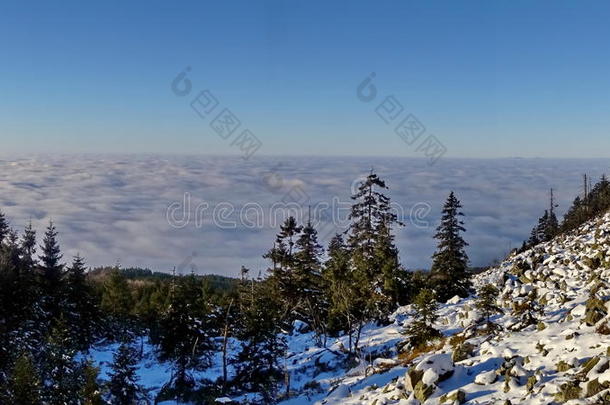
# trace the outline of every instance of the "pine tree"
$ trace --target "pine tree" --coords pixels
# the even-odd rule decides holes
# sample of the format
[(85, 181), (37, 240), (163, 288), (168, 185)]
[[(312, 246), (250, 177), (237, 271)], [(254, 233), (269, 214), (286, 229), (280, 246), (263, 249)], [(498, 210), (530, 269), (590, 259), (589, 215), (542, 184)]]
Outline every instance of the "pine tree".
[(254, 282), (244, 281), (240, 293), (240, 305), (242, 315), (238, 326), (236, 335), (241, 342), (241, 347), (238, 353), (231, 361), (235, 368), (234, 386), (244, 391), (261, 393), (264, 405), (274, 403), (278, 398), (278, 390), (284, 373), (280, 361), (286, 351), (286, 341), (280, 334), (287, 325), (283, 305), (277, 300), (277, 295), (273, 290), (273, 284), (261, 280)]
[(78, 404), (78, 395), (80, 391), (80, 366), (75, 361), (76, 352), (74, 343), (71, 339), (65, 320), (61, 317), (57, 321), (48, 339), (43, 366), (44, 376), (43, 381), (45, 382), (44, 395), (46, 402), (50, 405), (65, 405)]
[(7, 236), (10, 229), (8, 222), (5, 215), (1, 210), (0, 213), (0, 245), (4, 240), (6, 236)]
[(95, 336), (97, 319), (100, 317), (94, 297), (94, 293), (86, 278), (85, 270), (86, 271), (84, 259), (78, 254), (74, 258), (71, 266), (67, 268), (65, 284), (64, 301), (63, 309), (64, 309), (67, 322), (75, 340), (81, 349), (87, 349)]
[(415, 298), (413, 305), (415, 312), (413, 321), (408, 325), (405, 331), (409, 338), (409, 343), (412, 348), (417, 348), (425, 345), (434, 339), (442, 336), (441, 332), (434, 328), (434, 324), (438, 317), (438, 305), (435, 293), (429, 289), (422, 289)]
[(272, 260), (272, 267), (269, 269), (271, 281), (275, 284), (278, 294), (282, 297), (286, 306), (292, 308), (287, 312), (291, 313), (298, 304), (298, 295), (294, 271), (296, 260), (294, 254), (294, 250), (295, 240), (302, 229), (297, 223), (295, 218), (290, 215), (280, 227), (280, 231), (276, 237), (276, 241), (273, 248), (262, 257)]
[(126, 329), (129, 325), (131, 312), (134, 306), (134, 302), (130, 287), (126, 279), (116, 267), (110, 273), (104, 283), (101, 303), (101, 307), (105, 314), (111, 317), (114, 328), (118, 328), (116, 332), (123, 335), (127, 333)]
[(137, 351), (128, 344), (123, 343), (114, 355), (113, 362), (111, 366), (110, 379), (108, 386), (112, 405), (132, 405), (146, 397), (144, 390), (138, 382), (139, 379), (136, 373), (138, 360)]
[(361, 318), (359, 312), (363, 310), (365, 303), (359, 293), (358, 285), (352, 276), (350, 260), (350, 252), (341, 234), (337, 234), (330, 241), (327, 253), (328, 258), (325, 264), (323, 272), (327, 294), (329, 295), (330, 303), (327, 328), (330, 333), (335, 335), (342, 331), (348, 334), (348, 349), (351, 353), (353, 349), (354, 335), (357, 319)]
[(383, 311), (386, 313), (393, 311), (398, 305), (406, 305), (412, 298), (411, 273), (405, 270), (400, 264), (398, 248), (395, 246), (394, 239), (391, 228), (391, 223), (398, 223), (395, 214), (386, 214), (393, 216), (387, 220), (385, 219), (379, 222), (376, 231), (377, 237), (374, 244), (374, 249), (375, 259), (378, 268), (381, 272), (383, 280), (383, 289), (386, 300), (387, 308)]
[(470, 283), (468, 271), (468, 257), (465, 251), (465, 247), (468, 246), (460, 234), (466, 231), (460, 218), (463, 214), (460, 209), (463, 208), (453, 192), (451, 192), (444, 206), (442, 214), (441, 223), (437, 229), (435, 237), (439, 242), (437, 249), (433, 256), (433, 262), (431, 270), (431, 277), (438, 299), (442, 302), (456, 295), (463, 297), (469, 296)]
[[(296, 219), (291, 215), (285, 222), (284, 224), (280, 225), (280, 231), (279, 238), (287, 241), (288, 245), (287, 258), (293, 259), (293, 248), (295, 243), (295, 239), (297, 235), (302, 231), (302, 227), (297, 225)], [(292, 264), (290, 261), (288, 264)]]
[(317, 233), (310, 220), (304, 227), (296, 242), (296, 246), (294, 276), (294, 282), (298, 304), (297, 311), (301, 320), (309, 324), (315, 332), (318, 343), (322, 344), (322, 336), (325, 332), (325, 322), (328, 306), (324, 296), (323, 285), (323, 281), (321, 271), (322, 266), (321, 259), (323, 251), (322, 247), (318, 242)]
[(63, 273), (63, 266), (60, 261), (62, 257), (57, 237), (58, 235), (53, 222), (50, 222), (44, 236), (39, 257), (42, 273), (41, 277), (42, 307), (49, 321), (59, 317), (62, 311), (61, 304), (61, 293), (63, 289), (62, 283)]
[(50, 222), (45, 233), (41, 247), (42, 251), (40, 256), (41, 266), (42, 266), (44, 283), (46, 287), (46, 292), (51, 295), (56, 294), (59, 290), (63, 270), (63, 266), (60, 262), (62, 257), (58, 241), (57, 240), (57, 232), (53, 222)]
[(559, 231), (559, 225), (557, 217), (556, 218), (555, 209), (559, 206), (555, 202), (554, 195), (554, 191), (551, 187), (550, 192), (550, 205), (548, 217), (546, 225), (545, 234), (545, 238), (548, 242), (557, 235)]
[(514, 303), (513, 310), (513, 315), (519, 319), (515, 324), (511, 326), (511, 330), (521, 330), (528, 326), (537, 324), (539, 316), (540, 316), (544, 313), (544, 309), (538, 300), (538, 293), (536, 289), (534, 289), (524, 298)]
[(478, 293), (478, 297), (475, 304), (476, 308), (481, 311), (482, 314), (485, 319), (489, 330), (492, 324), (490, 320), (491, 316), (502, 311), (500, 307), (496, 303), (499, 292), (497, 288), (491, 284), (487, 284), (480, 288)]
[(378, 190), (388, 189), (385, 182), (371, 171), (366, 180), (361, 183), (352, 198), (355, 202), (352, 206), (349, 218), (352, 222), (350, 228), (348, 242), (352, 255), (353, 276), (362, 283), (360, 292), (367, 302), (366, 309), (362, 312), (363, 318), (357, 323), (362, 323), (369, 319), (385, 320), (395, 305), (399, 282), (396, 277), (402, 272), (397, 257), (397, 251), (393, 245), (392, 226), (401, 225), (396, 215), (392, 211), (390, 199)]
[(186, 395), (194, 388), (195, 381), (188, 371), (199, 370), (210, 365), (211, 353), (215, 349), (209, 329), (209, 310), (206, 305), (208, 298), (203, 295), (202, 283), (193, 275), (178, 279), (175, 288), (171, 295), (169, 307), (161, 317), (159, 331), (159, 347), (161, 360), (171, 360), (174, 365), (174, 375), (167, 389), (171, 389), (178, 395), (178, 399), (186, 399)]
[(41, 396), (41, 385), (35, 365), (29, 355), (22, 355), (17, 360), (8, 384), (9, 392), (9, 397), (10, 403), (22, 405), (39, 405), (42, 403)]
[(83, 378), (84, 380), (80, 395), (83, 401), (82, 405), (103, 405), (107, 402), (103, 400), (101, 388), (98, 382), (99, 368), (95, 367), (92, 361), (88, 360), (83, 368)]
[(26, 227), (21, 240), (21, 245), (22, 259), (24, 266), (27, 270), (32, 271), (36, 265), (35, 252), (36, 254), (36, 232), (32, 226), (31, 220)]

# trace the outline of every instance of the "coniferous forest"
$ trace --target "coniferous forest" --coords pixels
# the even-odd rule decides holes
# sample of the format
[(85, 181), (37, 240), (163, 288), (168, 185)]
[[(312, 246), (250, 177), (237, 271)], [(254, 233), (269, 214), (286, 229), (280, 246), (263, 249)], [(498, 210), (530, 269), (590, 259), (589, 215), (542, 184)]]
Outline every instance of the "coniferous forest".
[[(387, 184), (372, 172), (355, 192), (349, 218), (352, 225), (343, 233), (335, 235), (327, 246), (322, 246), (312, 222), (300, 223), (293, 217), (286, 218), (264, 256), (269, 264), (265, 273), (253, 278), (254, 270), (242, 268), (239, 280), (193, 274), (179, 275), (115, 267), (89, 269), (85, 257), (64, 258), (55, 224), (50, 223), (40, 236), (30, 223), (19, 233), (0, 212), (0, 404), (82, 405), (155, 403), (170, 399), (199, 404), (213, 403), (218, 398), (256, 392), (256, 403), (270, 404), (291, 397), (291, 376), (287, 369), (287, 336), (295, 330), (312, 332), (317, 347), (327, 347), (333, 337), (348, 336), (342, 351), (343, 366), (347, 369), (365, 356), (360, 347), (364, 327), (388, 324), (392, 313), (401, 306), (413, 304), (414, 320), (406, 330), (399, 348), (402, 353), (416, 353), (442, 334), (434, 327), (440, 303), (474, 293), (464, 237), (467, 221), (456, 193), (450, 192), (444, 203), (434, 242), (437, 246), (429, 272), (411, 272), (402, 265), (395, 242), (396, 230), (403, 225), (391, 208)], [(553, 200), (522, 249), (571, 231), (610, 208), (610, 184), (605, 177), (575, 201), (560, 224), (556, 217)], [(136, 370), (145, 340), (154, 346), (157, 360), (171, 366), (171, 375), (154, 398), (140, 383)], [(489, 329), (493, 327), (492, 316), (502, 310), (493, 301), (499, 292), (491, 284), (480, 290), (477, 304)], [(109, 376), (103, 378), (89, 350), (98, 344), (115, 345)], [(196, 377), (215, 362), (220, 362), (222, 373), (211, 380)], [(537, 310), (534, 304), (520, 309), (525, 323), (535, 322)], [(230, 342), (239, 342), (236, 350), (229, 350)]]

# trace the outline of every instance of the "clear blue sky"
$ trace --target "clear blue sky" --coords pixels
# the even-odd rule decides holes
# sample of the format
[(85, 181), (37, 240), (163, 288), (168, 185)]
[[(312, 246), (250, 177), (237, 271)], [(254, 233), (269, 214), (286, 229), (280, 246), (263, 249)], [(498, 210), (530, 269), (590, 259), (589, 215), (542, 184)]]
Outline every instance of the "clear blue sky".
[(43, 2), (17, 1), (0, 5), (0, 152), (156, 152), (231, 154), (235, 150), (189, 108), (189, 97), (179, 98), (170, 91), (171, 80), (188, 65), (194, 92), (208, 88), (263, 141), (262, 154), (371, 155), (417, 156), (413, 148), (406, 145), (376, 116), (373, 105), (360, 102), (355, 95), (357, 85), (372, 71), (380, 96), (393, 95), (448, 147), (448, 156), (465, 157), (524, 156), (607, 157), (610, 153), (610, 2), (432, 1), (249, 1), (143, 2)]

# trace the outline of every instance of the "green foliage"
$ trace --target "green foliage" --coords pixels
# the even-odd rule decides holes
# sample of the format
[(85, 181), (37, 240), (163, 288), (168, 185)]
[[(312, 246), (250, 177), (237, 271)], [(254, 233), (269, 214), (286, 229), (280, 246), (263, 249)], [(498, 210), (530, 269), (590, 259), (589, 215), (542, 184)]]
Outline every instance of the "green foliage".
[(23, 405), (37, 405), (41, 404), (41, 384), (36, 367), (29, 355), (22, 355), (16, 360), (8, 385), (8, 403)]
[(42, 368), (43, 372), (44, 390), (44, 397), (46, 402), (50, 405), (55, 405), (78, 404), (79, 393), (81, 388), (80, 378), (82, 373), (80, 366), (75, 360), (76, 351), (74, 342), (72, 341), (64, 319), (60, 318), (56, 323), (48, 339), (45, 356)]
[(514, 330), (520, 330), (528, 326), (537, 324), (540, 316), (543, 314), (544, 310), (543, 306), (539, 303), (537, 290), (534, 289), (524, 298), (514, 303), (513, 308), (513, 316), (518, 317), (518, 322), (510, 328)]
[(0, 243), (2, 243), (8, 234), (10, 230), (10, 228), (7, 220), (5, 215), (1, 210), (0, 213)]
[(99, 329), (98, 323), (101, 316), (95, 299), (93, 290), (86, 278), (85, 271), (86, 271), (84, 259), (78, 254), (74, 259), (70, 267), (67, 268), (65, 277), (62, 310), (66, 319), (68, 328), (73, 338), (77, 343), (80, 349), (88, 349)]
[(145, 392), (139, 384), (136, 373), (138, 357), (136, 350), (128, 344), (123, 343), (118, 349), (114, 356), (110, 374), (110, 381), (108, 385), (111, 401), (113, 405), (131, 405), (142, 399), (146, 398)]
[(400, 265), (398, 258), (398, 251), (394, 244), (393, 227), (403, 225), (392, 210), (390, 198), (378, 190), (388, 190), (388, 186), (372, 171), (359, 186), (352, 198), (354, 200), (349, 217), (352, 222), (348, 239), (348, 245), (351, 251), (353, 276), (363, 284), (361, 291), (367, 301), (366, 308), (362, 313), (364, 317), (363, 321), (370, 319), (385, 320), (398, 303), (406, 288), (408, 274)]
[(104, 285), (104, 291), (101, 304), (103, 310), (109, 314), (125, 317), (130, 313), (134, 305), (132, 295), (127, 280), (118, 269), (114, 269), (110, 274)]
[(241, 347), (236, 357), (232, 359), (236, 372), (233, 382), (234, 387), (245, 391), (261, 393), (265, 403), (273, 403), (278, 397), (278, 389), (283, 374), (280, 360), (284, 355), (286, 348), (286, 343), (283, 337), (279, 334), (286, 325), (284, 308), (277, 296), (272, 283), (264, 281), (244, 281), (240, 295), (240, 311), (242, 315), (239, 321), (236, 336), (241, 340)]
[[(215, 348), (209, 332), (209, 317), (210, 311), (201, 280), (192, 275), (177, 279), (170, 295), (170, 305), (161, 318), (159, 328), (159, 351), (161, 360), (171, 360), (174, 365), (174, 378), (169, 384), (179, 394), (184, 395), (194, 388), (195, 383), (188, 370), (199, 369), (210, 365), (210, 355)], [(183, 396), (176, 399), (184, 399)]]
[(469, 296), (470, 283), (468, 271), (468, 257), (465, 251), (467, 244), (460, 234), (466, 231), (460, 218), (464, 215), (461, 211), (462, 206), (452, 191), (443, 208), (441, 222), (434, 237), (438, 240), (437, 250), (432, 257), (433, 261), (431, 269), (431, 282), (436, 292), (438, 298), (442, 303), (456, 295), (463, 297)]
[(478, 292), (478, 296), (475, 305), (478, 310), (480, 310), (488, 325), (490, 324), (490, 317), (497, 313), (501, 313), (502, 309), (496, 304), (497, 297), (499, 296), (499, 292), (497, 288), (491, 284), (485, 284)]
[(80, 394), (83, 400), (83, 405), (103, 405), (106, 403), (102, 397), (102, 391), (98, 381), (99, 369), (93, 365), (92, 361), (88, 361), (83, 368), (83, 383)]
[(434, 339), (443, 336), (433, 325), (438, 318), (438, 305), (435, 293), (429, 289), (422, 289), (415, 298), (413, 305), (415, 312), (413, 321), (407, 327), (405, 332), (409, 338), (409, 343), (412, 348), (417, 348), (425, 345)]
[(47, 293), (51, 295), (59, 289), (62, 274), (63, 266), (60, 262), (62, 257), (57, 239), (57, 232), (53, 222), (50, 222), (45, 233), (41, 250), (40, 260), (43, 273), (43, 278)]
[(577, 228), (587, 221), (599, 215), (604, 213), (610, 209), (610, 182), (604, 174), (592, 189), (588, 191), (586, 195), (576, 197), (571, 206), (566, 213), (560, 227), (560, 232), (568, 232)]

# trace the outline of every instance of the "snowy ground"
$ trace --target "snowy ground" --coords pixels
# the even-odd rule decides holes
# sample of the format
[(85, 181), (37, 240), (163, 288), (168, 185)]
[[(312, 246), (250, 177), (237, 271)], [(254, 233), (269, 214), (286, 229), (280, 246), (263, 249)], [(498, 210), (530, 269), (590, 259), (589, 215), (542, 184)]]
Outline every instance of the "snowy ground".
[[(410, 321), (411, 307), (402, 307), (392, 317), (393, 323), (384, 327), (368, 326), (363, 332), (361, 347), (367, 359), (347, 371), (341, 346), (347, 346), (347, 337), (331, 341), (326, 349), (315, 347), (312, 334), (296, 334), (288, 337), (289, 353), (286, 364), (291, 373), (291, 389), (295, 394), (282, 405), (405, 405), (453, 403), (482, 404), (550, 404), (566, 402), (572, 404), (608, 404), (610, 397), (610, 333), (600, 327), (609, 321), (610, 298), (610, 214), (584, 226), (577, 232), (509, 258), (498, 267), (475, 277), (475, 287), (492, 282), (501, 292), (497, 302), (504, 310), (492, 320), (503, 328), (493, 336), (473, 326), (480, 316), (474, 308), (474, 298), (454, 299), (441, 306), (438, 327), (447, 338), (438, 350), (423, 354), (408, 364), (399, 362), (396, 344), (405, 339), (401, 333)], [(144, 344), (144, 356), (139, 372), (142, 383), (154, 393), (170, 378), (169, 366), (155, 362), (150, 345)], [(513, 330), (517, 322), (510, 308), (536, 289), (544, 311), (537, 323), (520, 330)], [(106, 345), (93, 353), (105, 373), (114, 347)], [(213, 367), (200, 376), (214, 378), (220, 375), (220, 357)], [(453, 361), (454, 352), (467, 348), (469, 353)], [(449, 336), (460, 336), (459, 345), (451, 346)], [(589, 327), (586, 321), (597, 321)], [(589, 299), (593, 293), (596, 300)]]

